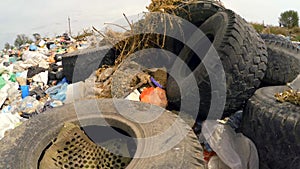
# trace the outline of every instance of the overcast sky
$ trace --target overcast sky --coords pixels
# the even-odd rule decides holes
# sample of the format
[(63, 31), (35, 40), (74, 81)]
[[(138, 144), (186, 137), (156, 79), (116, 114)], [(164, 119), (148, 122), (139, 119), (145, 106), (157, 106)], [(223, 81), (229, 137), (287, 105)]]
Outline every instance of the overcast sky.
[(248, 21), (257, 22), (261, 23), (264, 21), (265, 25), (266, 24), (278, 25), (278, 19), (281, 13), (288, 10), (293, 10), (297, 11), (300, 16), (300, 1), (298, 0), (221, 0), (227, 8), (234, 10), (237, 13), (243, 17)]
[[(123, 17), (122, 14), (124, 13), (129, 16), (137, 14), (147, 10), (145, 8), (150, 2), (150, 0), (50, 0), (1, 0), (0, 11), (0, 50), (7, 41), (12, 44), (17, 34), (25, 34), (32, 38), (32, 34), (37, 32), (44, 36), (48, 36), (59, 35), (68, 30), (67, 19), (70, 15), (73, 33), (76, 33), (85, 28), (93, 27), (102, 28), (105, 22), (113, 22)], [(300, 13), (300, 0), (222, 0), (225, 6), (233, 10), (249, 21), (270, 24), (277, 25), (280, 13), (292, 9), (297, 11)]]

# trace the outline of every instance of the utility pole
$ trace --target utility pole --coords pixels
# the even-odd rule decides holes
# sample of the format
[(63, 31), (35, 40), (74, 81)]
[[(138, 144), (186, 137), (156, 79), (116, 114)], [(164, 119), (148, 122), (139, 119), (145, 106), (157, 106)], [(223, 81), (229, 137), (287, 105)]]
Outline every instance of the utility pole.
[(71, 30), (71, 26), (70, 17), (68, 15), (68, 19), (69, 31), (69, 36), (73, 35), (70, 33), (72, 33)]

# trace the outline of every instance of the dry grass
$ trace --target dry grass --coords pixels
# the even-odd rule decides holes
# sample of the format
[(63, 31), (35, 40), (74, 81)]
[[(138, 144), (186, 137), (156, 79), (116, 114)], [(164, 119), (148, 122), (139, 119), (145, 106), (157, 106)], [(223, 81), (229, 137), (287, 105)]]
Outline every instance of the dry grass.
[(172, 13), (176, 10), (178, 9), (182, 9), (182, 6), (186, 4), (189, 4), (195, 2), (195, 0), (152, 0), (150, 4), (147, 8), (150, 12), (165, 12)]
[(78, 33), (77, 36), (73, 37), (71, 38), (73, 38), (77, 41), (86, 40), (87, 38), (88, 37), (93, 35), (93, 32), (91, 30), (87, 29), (83, 29), (83, 31)]
[(300, 36), (300, 27), (294, 27), (294, 29), (293, 27), (291, 31), (296, 34), (299, 34)]
[(263, 24), (255, 23), (251, 23), (252, 25), (258, 33), (271, 34), (279, 35), (290, 36), (291, 34), (291, 40), (294, 41), (300, 41), (300, 29), (299, 27), (295, 27), (290, 29), (285, 27), (269, 26), (264, 26)]
[[(157, 18), (153, 17), (150, 13), (145, 13), (144, 19), (143, 19), (136, 23), (132, 25), (128, 22), (132, 30), (125, 31), (124, 33), (114, 31), (111, 29), (107, 29), (103, 34), (104, 40), (109, 43), (113, 45), (119, 55), (115, 62), (116, 65), (118, 65), (125, 59), (130, 55), (138, 51), (149, 48), (164, 48), (166, 44), (166, 37), (167, 31), (172, 31), (176, 28), (177, 29), (181, 27), (179, 22), (169, 15), (165, 15), (157, 16)], [(152, 2), (147, 8), (150, 12), (154, 12), (174, 14), (176, 9), (181, 9), (182, 4), (190, 3), (194, 1), (174, 0), (152, 0)], [(164, 33), (160, 34), (150, 33), (138, 34), (135, 32), (154, 32), (159, 28), (163, 28)], [(127, 20), (126, 15), (125, 18)]]
[(266, 31), (263, 33), (270, 33), (279, 35), (280, 34), (286, 36), (290, 35), (289, 34), (289, 29), (287, 28), (281, 27), (277, 27), (269, 26), (271, 27), (267, 27), (264, 31)]
[(264, 29), (265, 28), (264, 25), (257, 23), (251, 23), (251, 24), (258, 33), (262, 33), (262, 32)]

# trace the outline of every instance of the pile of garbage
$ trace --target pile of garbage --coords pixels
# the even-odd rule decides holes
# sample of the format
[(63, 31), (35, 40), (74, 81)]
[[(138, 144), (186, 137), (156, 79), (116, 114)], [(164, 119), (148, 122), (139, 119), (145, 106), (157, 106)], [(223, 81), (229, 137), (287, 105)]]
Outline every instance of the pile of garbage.
[(87, 41), (77, 41), (71, 38), (66, 33), (55, 38), (36, 38), (38, 39), (35, 43), (22, 45), (19, 49), (8, 50), (1, 53), (0, 62), (0, 139), (3, 138), (6, 131), (15, 127), (23, 121), (43, 112), (47, 109), (62, 106), (66, 98), (66, 94), (68, 82), (64, 76), (62, 64), (62, 56), (66, 53), (70, 53), (79, 49), (83, 49), (88, 47)]
[[(197, 113), (196, 120), (192, 119), (193, 138), (199, 140), (204, 158), (197, 157), (200, 163), (205, 163), (206, 168), (212, 169), (219, 168), (261, 168), (266, 165), (275, 166), (280, 165), (284, 166), (292, 162), (291, 166), (297, 165), (294, 158), (298, 145), (294, 143), (294, 137), (298, 138), (297, 132), (290, 132), (290, 127), (299, 121), (299, 92), (300, 76), (287, 86), (291, 88), (279, 93), (284, 86), (275, 87), (270, 85), (283, 85), (295, 78), (299, 73), (299, 50), (291, 45), (289, 41), (283, 40), (273, 36), (258, 35), (254, 28), (241, 17), (234, 12), (227, 9), (217, 0), (208, 1), (152, 0), (152, 4), (147, 8), (151, 12), (159, 12), (177, 15), (191, 22), (205, 34), (218, 38), (207, 37), (208, 46), (213, 45), (219, 59), (198, 58), (188, 45), (180, 43), (169, 37), (167, 33), (179, 34), (186, 39), (198, 38), (197, 44), (204, 43), (202, 36), (183, 31), (181, 23), (171, 17), (153, 17), (149, 14), (135, 24), (130, 24), (131, 30), (124, 33), (109, 31), (102, 35), (103, 39), (98, 43), (100, 47), (90, 50), (76, 52), (64, 57), (67, 61), (63, 61), (62, 55), (80, 49), (89, 47), (88, 43), (81, 41), (75, 41), (66, 34), (54, 39), (38, 39), (35, 43), (22, 46), (18, 51), (7, 51), (0, 59), (0, 139), (4, 137), (6, 131), (12, 129), (24, 121), (49, 109), (79, 100), (105, 98), (114, 98), (132, 100), (152, 104), (174, 112), (191, 113)], [(172, 51), (192, 70), (191, 74), (196, 78), (195, 88), (188, 84), (190, 76), (187, 71), (173, 60), (170, 55), (161, 55), (156, 51), (148, 56), (146, 50), (154, 48)], [(218, 112), (219, 105), (222, 110), (222, 119), (212, 120), (208, 116), (211, 110)], [(180, 110), (181, 100), (186, 100), (190, 103), (185, 107), (196, 107), (198, 112), (192, 112), (188, 109)], [(169, 71), (173, 67), (181, 73), (179, 80), (175, 82)], [(199, 92), (200, 100), (183, 97)], [(152, 66), (145, 66), (137, 62), (138, 54), (142, 55), (141, 60)], [(189, 89), (190, 94), (179, 90), (178, 83)], [(161, 30), (160, 25), (164, 25), (165, 32), (161, 35), (155, 32)], [(207, 55), (205, 46), (201, 45), (196, 47)], [(213, 73), (203, 70), (206, 62), (208, 66), (207, 70), (216, 69)], [(213, 82), (219, 81), (218, 90), (214, 90)], [(225, 103), (213, 100), (213, 94)], [(149, 32), (149, 29), (155, 33), (133, 34), (137, 32)], [(290, 102), (296, 105), (280, 104), (276, 100), (280, 102)], [(283, 155), (290, 156), (287, 161), (281, 160)], [(275, 144), (270, 144), (274, 140), (280, 140)], [(289, 145), (288, 150), (281, 145)], [(197, 104), (193, 104), (192, 99), (196, 100)], [(167, 63), (162, 66), (156, 63)], [(101, 58), (103, 62), (95, 62)], [(271, 159), (267, 154), (273, 154)], [(289, 120), (282, 119), (289, 116)], [(213, 101), (217, 106), (212, 106)], [(76, 76), (80, 78), (71, 79)], [(260, 86), (269, 86), (264, 88)]]

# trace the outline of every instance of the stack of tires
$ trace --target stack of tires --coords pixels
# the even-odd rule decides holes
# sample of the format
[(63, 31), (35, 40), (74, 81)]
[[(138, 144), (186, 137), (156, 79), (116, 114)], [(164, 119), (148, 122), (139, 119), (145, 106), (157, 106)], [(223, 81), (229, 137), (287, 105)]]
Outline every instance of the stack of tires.
[(265, 41), (268, 51), (268, 66), (262, 85), (263, 87), (256, 91), (253, 97), (248, 100), (244, 113), (242, 125), (242, 132), (252, 140), (256, 145), (259, 153), (260, 161), (260, 168), (265, 169), (287, 169), (299, 168), (300, 164), (300, 107), (291, 103), (278, 103), (274, 97), (275, 93), (280, 93), (289, 88), (285, 85), (295, 79), (300, 73), (300, 53), (299, 48), (295, 47), (292, 42), (279, 36), (262, 34), (261, 36)]
[[(251, 25), (234, 12), (226, 9), (215, 13), (215, 14), (207, 19), (199, 28), (210, 40), (220, 59), (226, 75), (226, 102), (223, 117), (229, 116), (230, 115), (243, 107), (244, 103), (250, 98), (258, 87), (259, 87), (264, 76), (264, 73), (267, 68), (267, 50), (263, 41)], [(200, 79), (206, 79), (198, 82), (198, 86), (201, 99), (199, 109), (198, 120), (203, 121), (206, 119), (210, 108), (211, 94), (213, 92), (220, 92), (218, 91), (212, 91), (208, 72), (198, 71), (194, 71), (194, 76)], [(172, 80), (167, 87), (168, 99), (176, 104), (180, 101), (181, 96), (176, 89), (176, 84)], [(198, 66), (202, 66), (200, 62)]]
[[(261, 169), (292, 169), (299, 168), (300, 164), (300, 107), (291, 103), (280, 103), (276, 101), (274, 95), (287, 89), (286, 84), (294, 80), (300, 73), (300, 50), (288, 40), (280, 36), (263, 34), (259, 37), (247, 23), (231, 10), (221, 9), (207, 19), (204, 23), (200, 25), (200, 29), (207, 35), (215, 37), (212, 41), (220, 56), (225, 70), (227, 83), (227, 98), (224, 117), (239, 109), (244, 109), (243, 119), (241, 128), (242, 132), (252, 140), (256, 144), (259, 155)], [(204, 120), (205, 116), (204, 117), (197, 120)], [(207, 88), (202, 88), (205, 92)], [(202, 99), (201, 91), (199, 91)]]
[[(282, 91), (287, 87), (270, 85), (282, 85), (293, 80), (300, 72), (300, 57), (299, 49), (295, 48), (289, 41), (272, 35), (259, 35), (250, 24), (233, 11), (226, 9), (216, 1), (198, 1), (191, 3), (184, 3), (179, 7), (190, 14), (180, 10), (173, 13), (187, 20), (195, 25), (207, 36), (218, 55), (225, 73), (226, 97), (224, 112), (222, 116), (226, 117), (239, 110), (244, 109), (244, 113), (241, 131), (257, 145), (260, 161), (260, 169), (284, 168), (294, 169), (300, 166), (300, 107), (289, 103), (277, 103), (273, 95)], [(77, 113), (87, 113), (81, 117), (85, 120), (101, 118), (108, 119), (117, 127), (135, 136), (139, 136), (143, 138), (149, 137), (161, 132), (162, 128), (167, 124), (175, 123), (176, 115), (167, 110), (162, 110), (161, 117), (149, 123), (138, 124), (124, 117), (115, 104), (126, 106), (130, 105), (139, 110), (158, 110), (151, 113), (159, 113), (160, 109), (153, 109), (147, 104), (129, 101), (104, 99), (96, 101), (97, 107), (93, 109), (94, 101), (83, 101), (79, 103), (81, 108), (76, 110), (76, 105), (70, 104), (60, 108), (49, 111), (26, 122), (8, 134), (0, 143), (0, 168), (37, 168), (44, 151), (55, 137), (65, 122), (73, 122), (78, 123)], [(189, 126), (184, 126), (181, 120), (175, 127), (179, 133), (184, 131), (188, 134), (175, 148), (153, 157), (133, 159), (127, 168), (204, 168), (202, 149), (195, 134)], [(113, 65), (118, 55), (116, 51), (108, 47), (99, 48), (67, 55), (63, 59), (64, 72), (70, 82), (85, 80), (95, 70), (105, 64)], [(191, 68), (196, 79), (198, 91), (201, 98), (196, 124), (206, 120), (210, 109), (212, 94), (220, 91), (212, 90), (210, 78), (208, 72), (202, 69), (201, 61), (193, 61), (195, 53), (189, 48), (187, 56), (183, 61), (187, 63), (193, 62)], [(169, 104), (179, 109), (182, 96), (176, 82), (169, 77), (166, 88)], [(124, 78), (120, 77), (113, 79), (113, 84), (126, 84), (132, 72), (139, 71), (129, 66), (127, 70), (125, 67), (123, 73)], [(167, 42), (169, 51), (177, 54), (186, 49), (184, 44), (178, 47), (174, 39)], [(173, 136), (169, 135), (164, 144), (171, 141)], [(95, 112), (100, 108), (102, 112), (101, 116)], [(194, 132), (200, 132), (195, 124)], [(129, 111), (125, 107), (122, 111)], [(151, 142), (152, 147), (157, 145)], [(113, 95), (119, 96), (119, 92)], [(164, 140), (158, 140), (159, 144)], [(143, 144), (137, 141), (137, 145)], [(103, 158), (113, 158), (113, 156)]]
[(267, 45), (269, 57), (268, 68), (266, 72), (266, 74), (263, 80), (263, 82), (265, 86), (272, 85), (284, 85), (289, 82), (293, 81), (298, 75), (300, 72), (300, 49), (291, 42), (291, 41), (279, 36), (270, 34), (261, 34), (261, 36)]

